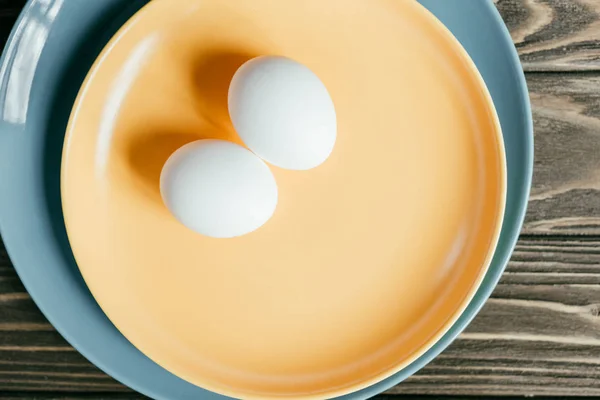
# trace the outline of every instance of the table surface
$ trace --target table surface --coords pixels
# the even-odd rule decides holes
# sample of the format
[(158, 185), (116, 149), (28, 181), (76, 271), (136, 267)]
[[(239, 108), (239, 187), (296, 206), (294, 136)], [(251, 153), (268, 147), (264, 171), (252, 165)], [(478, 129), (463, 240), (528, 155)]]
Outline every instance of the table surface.
[[(512, 260), (492, 297), (468, 329), (437, 359), (415, 376), (391, 390), (388, 394), (467, 396), (577, 396), (600, 395), (600, 0), (494, 0), (510, 30), (526, 72), (533, 107), (536, 158), (532, 193), (525, 225)], [(59, 335), (41, 314), (21, 284), (0, 241), (0, 398), (92, 398), (125, 399), (142, 398), (116, 382), (88, 362)], [(0, 0), (0, 45), (4, 42), (25, 0)]]

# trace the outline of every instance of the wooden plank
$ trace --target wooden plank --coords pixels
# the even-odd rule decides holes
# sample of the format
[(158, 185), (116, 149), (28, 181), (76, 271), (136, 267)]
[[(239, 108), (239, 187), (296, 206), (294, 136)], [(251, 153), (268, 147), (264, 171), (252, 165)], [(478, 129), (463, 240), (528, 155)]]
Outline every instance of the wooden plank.
[(529, 234), (600, 234), (600, 75), (593, 73), (571, 74), (552, 74), (528, 74), (528, 83), (532, 102), (535, 131), (535, 156), (534, 179), (524, 233)]
[[(600, 395), (600, 239), (580, 237), (525, 237), (520, 240), (512, 260), (493, 296), (466, 332), (448, 349), (425, 369), (390, 392), (396, 394), (515, 395)], [(12, 390), (78, 392), (128, 392), (125, 388), (103, 374), (76, 352), (48, 325), (26, 293), (4, 255), (0, 260), (0, 319), (0, 392)]]
[(530, 71), (551, 71), (600, 70), (600, 2), (596, 0), (495, 0), (496, 4), (502, 15), (510, 31), (518, 50), (525, 70)]

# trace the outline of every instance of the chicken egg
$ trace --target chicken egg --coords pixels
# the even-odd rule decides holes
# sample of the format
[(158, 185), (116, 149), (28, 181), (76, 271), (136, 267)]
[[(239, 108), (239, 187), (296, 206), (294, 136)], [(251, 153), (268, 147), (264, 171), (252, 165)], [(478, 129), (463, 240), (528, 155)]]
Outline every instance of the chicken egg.
[(262, 56), (249, 60), (237, 70), (231, 82), (228, 95), (228, 108), (233, 125), (240, 137), (249, 149), (269, 163), (282, 168), (294, 170), (308, 170), (321, 164), (332, 154), (337, 134), (337, 124), (335, 107), (327, 89), (321, 80), (307, 67), (289, 58), (277, 56)]
[(269, 168), (261, 159), (245, 148), (230, 142), (219, 140), (200, 140), (188, 144), (180, 148), (172, 154), (163, 167), (160, 179), (160, 190), (164, 203), (177, 220), (187, 227), (201, 234), (215, 238), (229, 238), (247, 234), (259, 228), (269, 220), (275, 211), (278, 199), (278, 189), (273, 175)]

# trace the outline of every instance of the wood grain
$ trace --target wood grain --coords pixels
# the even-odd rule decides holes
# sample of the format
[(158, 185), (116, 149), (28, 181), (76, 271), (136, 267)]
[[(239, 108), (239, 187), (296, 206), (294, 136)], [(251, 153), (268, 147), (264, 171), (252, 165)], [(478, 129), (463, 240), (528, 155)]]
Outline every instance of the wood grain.
[(600, 2), (596, 0), (494, 0), (509, 29), (522, 60), (523, 66), (526, 71), (549, 71), (600, 70)]
[(527, 78), (532, 103), (535, 131), (535, 162), (533, 186), (523, 234), (556, 234), (565, 235), (600, 234), (600, 75), (593, 73), (548, 73), (546, 74), (529, 74)]

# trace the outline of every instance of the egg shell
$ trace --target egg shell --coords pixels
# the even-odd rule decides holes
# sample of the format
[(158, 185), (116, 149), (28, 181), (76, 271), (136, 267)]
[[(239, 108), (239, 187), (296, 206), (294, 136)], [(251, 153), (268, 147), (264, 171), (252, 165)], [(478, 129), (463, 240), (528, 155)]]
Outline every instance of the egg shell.
[(176, 219), (189, 228), (201, 234), (215, 238), (229, 238), (247, 234), (259, 228), (270, 219), (276, 208), (278, 197), (278, 189), (273, 175), (268, 166), (258, 157), (242, 146), (222, 140), (200, 140), (188, 144), (180, 148), (172, 154), (163, 167), (160, 180), (160, 188), (163, 201)]
[(230, 85), (228, 97), (229, 112), (233, 124), (240, 137), (249, 149), (269, 163), (282, 168), (294, 170), (306, 170), (316, 167), (324, 162), (332, 152), (336, 141), (337, 131), (336, 111), (328, 90), (318, 76), (307, 67), (289, 58), (277, 56), (261, 56), (248, 61), (237, 70)]

